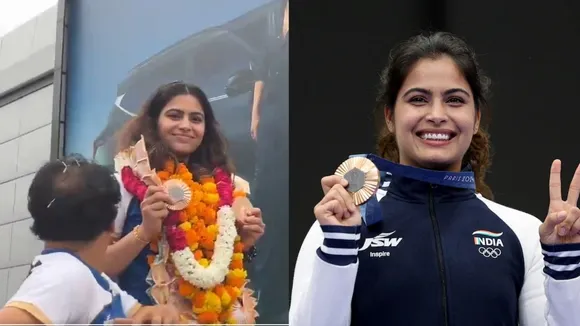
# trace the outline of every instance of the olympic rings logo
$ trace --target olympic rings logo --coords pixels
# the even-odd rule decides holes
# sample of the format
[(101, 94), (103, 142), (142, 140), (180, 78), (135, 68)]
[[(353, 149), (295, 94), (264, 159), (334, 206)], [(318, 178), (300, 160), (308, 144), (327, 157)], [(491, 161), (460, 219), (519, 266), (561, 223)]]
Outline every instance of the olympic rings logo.
[(493, 248), (479, 247), (478, 249), (479, 253), (485, 257), (490, 257), (495, 259), (501, 255), (501, 250), (498, 248)]

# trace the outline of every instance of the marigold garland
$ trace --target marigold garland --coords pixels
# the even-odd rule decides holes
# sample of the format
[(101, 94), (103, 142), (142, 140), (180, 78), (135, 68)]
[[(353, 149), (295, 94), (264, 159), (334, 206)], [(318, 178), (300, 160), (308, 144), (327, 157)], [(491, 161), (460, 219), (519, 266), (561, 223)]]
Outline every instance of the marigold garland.
[[(168, 163), (164, 170), (157, 173), (162, 182), (171, 179), (180, 179), (189, 187), (192, 193), (190, 204), (183, 211), (171, 212), (164, 222), (165, 233), (171, 252), (170, 261), (177, 269), (178, 292), (183, 297), (190, 300), (197, 324), (238, 324), (232, 315), (234, 303), (240, 300), (247, 275), (243, 262), (243, 253), (244, 247), (235, 229), (235, 217), (231, 208), (234, 198), (247, 195), (243, 192), (233, 190), (231, 177), (221, 169), (216, 169), (213, 176), (203, 176), (199, 178), (200, 182), (193, 181), (193, 176), (184, 164), (179, 164), (176, 168), (172, 163)], [(131, 168), (127, 166), (120, 172), (126, 189), (142, 201), (147, 188), (144, 183), (134, 175)], [(220, 261), (227, 261), (224, 274), (207, 272)], [(155, 240), (150, 246), (151, 252), (158, 253), (158, 244)], [(202, 287), (189, 282), (186, 278), (195, 280), (198, 284), (211, 285)], [(149, 266), (154, 263), (155, 254), (148, 257)], [(220, 225), (219, 221), (229, 221), (231, 225), (228, 229), (226, 223)], [(219, 257), (214, 257), (215, 252), (220, 252)], [(233, 240), (228, 244), (228, 235)]]
[[(191, 253), (190, 259), (194, 260), (205, 269), (211, 268), (212, 264), (216, 264), (214, 254), (221, 248), (217, 248), (219, 235), (233, 230), (224, 230), (224, 226), (217, 222), (230, 210), (234, 197), (243, 196), (239, 191), (233, 191), (232, 183), (229, 175), (220, 169), (216, 169), (214, 176), (204, 176), (199, 178), (200, 182), (195, 181), (185, 165), (181, 163), (176, 166), (169, 162), (163, 171), (157, 173), (162, 182), (171, 179), (178, 179), (184, 182), (190, 189), (192, 193), (192, 198), (187, 208), (174, 214), (172, 218), (166, 219), (166, 234), (172, 253), (173, 261), (182, 257), (183, 249), (180, 254), (176, 251), (187, 247)], [(236, 322), (232, 317), (233, 305), (240, 297), (246, 281), (247, 274), (243, 262), (243, 246), (237, 233), (232, 244), (221, 244), (231, 248), (231, 253), (228, 258), (227, 273), (217, 284), (208, 288), (203, 288), (188, 282), (184, 276), (177, 274), (179, 294), (183, 297), (191, 300), (193, 312), (198, 323), (203, 324), (221, 323), (226, 324), (235, 324)], [(176, 266), (179, 272), (189, 267)], [(152, 250), (156, 248), (156, 244), (152, 244)], [(222, 237), (227, 239), (227, 234)]]

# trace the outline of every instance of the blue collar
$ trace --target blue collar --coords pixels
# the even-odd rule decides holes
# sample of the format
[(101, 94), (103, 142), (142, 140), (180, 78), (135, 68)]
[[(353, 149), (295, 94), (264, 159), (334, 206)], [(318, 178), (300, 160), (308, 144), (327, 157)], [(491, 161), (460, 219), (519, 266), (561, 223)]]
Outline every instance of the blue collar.
[[(371, 160), (379, 170), (381, 175), (381, 191), (386, 191), (388, 188), (396, 193), (402, 191), (409, 197), (410, 193), (420, 192), (412, 195), (420, 196), (427, 184), (444, 186), (448, 190), (442, 191), (449, 196), (454, 196), (466, 193), (473, 195), (473, 191), (476, 189), (474, 173), (468, 168), (461, 172), (452, 172), (429, 170), (398, 164), (372, 154), (363, 154), (361, 155), (351, 155), (350, 157), (362, 156)], [(366, 225), (369, 226), (380, 222), (383, 218), (378, 200), (376, 196), (372, 196), (366, 203), (360, 206), (361, 214)], [(387, 187), (385, 182), (391, 183), (391, 181), (398, 181)], [(397, 185), (403, 189), (397, 189)]]
[(382, 174), (388, 173), (398, 177), (404, 177), (431, 184), (435, 184), (449, 187), (476, 190), (474, 173), (472, 171), (452, 172), (431, 170), (398, 164), (385, 159), (373, 154), (361, 154), (359, 155), (351, 155), (350, 157), (362, 156), (367, 158), (373, 162)]

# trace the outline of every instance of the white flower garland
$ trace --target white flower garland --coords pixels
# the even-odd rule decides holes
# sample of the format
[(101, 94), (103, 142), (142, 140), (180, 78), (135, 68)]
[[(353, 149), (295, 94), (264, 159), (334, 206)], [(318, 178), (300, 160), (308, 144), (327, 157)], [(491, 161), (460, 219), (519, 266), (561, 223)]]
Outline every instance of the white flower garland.
[(217, 224), (219, 228), (211, 264), (207, 267), (202, 266), (195, 258), (193, 253), (189, 247), (179, 251), (176, 251), (171, 254), (175, 266), (184, 280), (197, 287), (204, 289), (210, 289), (223, 282), (228, 272), (234, 249), (234, 242), (237, 235), (237, 231), (235, 225), (236, 218), (233, 210), (230, 206), (224, 205), (217, 211)]

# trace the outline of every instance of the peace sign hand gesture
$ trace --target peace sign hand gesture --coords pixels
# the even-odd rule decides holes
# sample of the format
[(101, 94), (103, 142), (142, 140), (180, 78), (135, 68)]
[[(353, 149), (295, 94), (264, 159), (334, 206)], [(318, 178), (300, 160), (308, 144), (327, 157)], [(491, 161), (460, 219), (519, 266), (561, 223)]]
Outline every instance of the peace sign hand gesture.
[(561, 183), (561, 160), (555, 160), (552, 164), (550, 173), (549, 184), (549, 193), (550, 201), (548, 214), (544, 222), (539, 228), (540, 240), (542, 244), (549, 245), (572, 243), (580, 243), (580, 209), (576, 206), (580, 195), (580, 164), (576, 170), (569, 189), (566, 201), (562, 200)]

